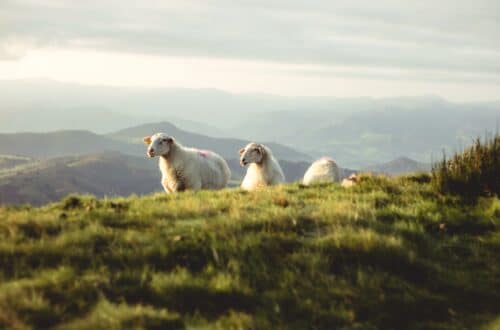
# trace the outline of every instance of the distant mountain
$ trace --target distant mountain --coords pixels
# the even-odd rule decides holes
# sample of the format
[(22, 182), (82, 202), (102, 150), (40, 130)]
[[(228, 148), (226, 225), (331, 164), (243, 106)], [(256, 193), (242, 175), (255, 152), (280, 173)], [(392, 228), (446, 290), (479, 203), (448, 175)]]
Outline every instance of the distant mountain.
[(386, 163), (380, 164), (362, 169), (363, 172), (370, 172), (383, 173), (393, 175), (397, 175), (416, 172), (427, 172), (431, 170), (431, 164), (424, 163), (416, 161), (412, 159), (405, 157), (400, 157), (398, 158)]
[[(146, 124), (121, 130), (117, 132), (107, 135), (107, 136), (119, 141), (142, 144), (143, 137), (158, 132), (164, 132), (175, 137), (180, 143), (186, 146), (193, 146), (198, 148), (214, 150), (227, 159), (233, 158), (238, 156), (238, 150), (250, 142), (247, 140), (228, 138), (215, 138), (195, 133), (188, 132), (180, 129), (174, 125), (168, 122), (161, 122), (157, 123)], [(260, 141), (270, 147), (277, 158), (292, 161), (302, 161), (311, 160), (310, 156), (283, 145), (272, 142), (266, 142)]]
[(429, 162), (433, 158), (440, 158), (444, 149), (448, 153), (458, 150), (471, 143), (472, 139), (478, 136), (483, 136), (487, 132), (495, 132), (500, 122), (500, 107), (498, 103), (454, 103), (435, 97), (408, 97), (404, 98), (380, 99), (361, 98), (341, 101), (332, 99), (329, 110), (318, 110), (313, 107), (304, 109), (253, 114), (243, 119), (233, 132), (243, 132), (239, 135), (246, 137), (250, 134), (256, 134), (264, 139), (291, 146), (296, 150), (303, 151), (315, 157), (326, 155), (332, 157), (342, 166), (361, 167), (395, 158), (403, 154), (422, 162)]
[[(149, 159), (127, 155), (116, 152), (106, 152), (108, 153), (77, 156), (61, 157), (39, 161), (33, 159), (0, 171), (0, 205), (9, 204), (27, 204), (41, 205), (58, 200), (70, 193), (77, 193), (92, 194), (99, 197), (108, 196), (127, 196), (131, 194), (139, 195), (162, 191), (157, 159)], [(293, 162), (282, 160), (280, 162), (288, 182), (300, 180), (309, 164), (305, 162)], [(230, 159), (228, 163), (232, 172), (232, 185), (238, 185), (245, 173), (246, 168), (241, 167), (237, 159)]]
[(106, 154), (59, 158), (43, 161), (35, 167), (21, 170), (10, 176), (0, 178), (0, 204), (18, 204), (27, 203), (35, 205), (40, 205), (60, 199), (70, 193), (89, 193), (100, 197), (105, 196), (126, 196), (132, 194), (145, 194), (161, 190), (159, 183), (159, 174), (156, 163), (146, 161), (146, 160), (117, 153), (106, 153)]

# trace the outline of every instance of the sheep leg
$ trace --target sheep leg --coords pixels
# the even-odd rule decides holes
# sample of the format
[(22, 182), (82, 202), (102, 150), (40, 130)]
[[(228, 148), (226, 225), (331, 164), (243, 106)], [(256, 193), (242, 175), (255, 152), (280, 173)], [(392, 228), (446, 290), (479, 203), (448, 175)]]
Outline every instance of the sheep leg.
[(169, 185), (169, 181), (166, 179), (162, 179), (162, 185), (166, 193), (168, 193), (168, 194), (173, 192), (173, 191)]

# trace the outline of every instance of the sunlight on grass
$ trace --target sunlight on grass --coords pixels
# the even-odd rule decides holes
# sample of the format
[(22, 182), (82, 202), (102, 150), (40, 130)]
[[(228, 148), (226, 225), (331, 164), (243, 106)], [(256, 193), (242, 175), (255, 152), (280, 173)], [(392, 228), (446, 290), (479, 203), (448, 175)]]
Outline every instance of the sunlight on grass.
[(39, 208), (9, 207), (0, 209), (0, 328), (118, 329), (122, 328), (279, 329), (329, 328), (390, 329), (423, 328), (475, 328), (494, 329), (498, 322), (500, 239), (500, 201), (495, 197), (479, 199), (474, 206), (464, 205), (459, 197), (437, 194), (427, 179), (419, 177), (388, 178), (362, 175), (360, 185), (345, 190), (335, 184), (322, 184), (309, 188), (296, 184), (279, 186), (250, 193), (238, 189), (181, 193), (172, 195), (156, 194), (149, 196), (98, 200), (91, 196), (69, 196), (60, 202)]

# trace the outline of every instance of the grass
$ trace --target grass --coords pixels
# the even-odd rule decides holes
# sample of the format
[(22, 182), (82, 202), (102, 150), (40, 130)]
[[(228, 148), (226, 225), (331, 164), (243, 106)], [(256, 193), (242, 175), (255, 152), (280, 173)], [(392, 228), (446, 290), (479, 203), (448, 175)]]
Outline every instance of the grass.
[(434, 164), (432, 171), (433, 177), (433, 184), (438, 190), (444, 193), (452, 193), (462, 196), (466, 202), (475, 202), (481, 196), (498, 196), (500, 193), (500, 134), (497, 133), (493, 136), (488, 137), (482, 141), (479, 137), (475, 140), (474, 144), (460, 153), (456, 153), (448, 160), (445, 156), (441, 162)]
[(421, 175), (400, 178), (364, 177), (360, 185), (347, 190), (335, 185), (321, 185), (307, 188), (296, 184), (271, 188), (254, 194), (234, 189), (219, 191), (98, 200), (90, 196), (71, 196), (57, 203), (40, 208), (16, 207), (0, 208), (0, 328), (113, 329), (127, 328), (198, 329), (497, 329), (500, 322), (500, 202), (497, 197), (483, 198), (474, 205), (467, 205), (458, 197), (436, 193), (428, 179)]

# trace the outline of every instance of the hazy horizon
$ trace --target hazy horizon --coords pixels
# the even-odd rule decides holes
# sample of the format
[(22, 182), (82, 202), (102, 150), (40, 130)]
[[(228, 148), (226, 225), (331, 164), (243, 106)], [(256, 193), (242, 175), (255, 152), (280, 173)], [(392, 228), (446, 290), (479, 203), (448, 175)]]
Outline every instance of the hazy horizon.
[(210, 91), (217, 92), (239, 96), (265, 96), (285, 98), (289, 99), (298, 98), (325, 98), (343, 100), (365, 99), (379, 101), (397, 99), (437, 99), (451, 103), (458, 104), (467, 104), (476, 103), (481, 104), (500, 103), (500, 96), (490, 99), (464, 100), (454, 100), (441, 95), (437, 93), (405, 94), (389, 96), (373, 96), (369, 95), (347, 96), (342, 96), (323, 94), (313, 95), (301, 94), (291, 95), (262, 91), (247, 91), (237, 92), (226, 89), (215, 87), (186, 87), (164, 86), (145, 86), (123, 85), (116, 85), (100, 83), (96, 83), (76, 82), (60, 80), (46, 77), (30, 77), (28, 78), (6, 79), (0, 79), (0, 83), (21, 83), (34, 84), (45, 83), (52, 84), (50, 83), (86, 88), (96, 88), (124, 90), (151, 91), (169, 90), (172, 91)]

